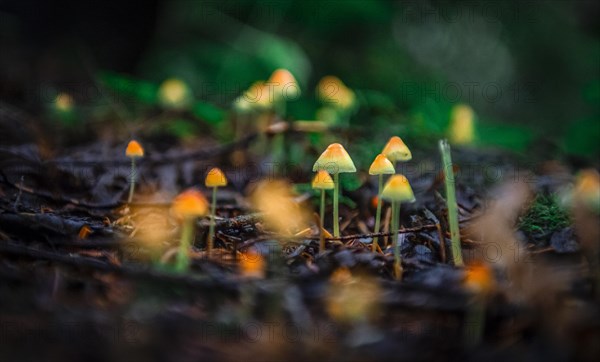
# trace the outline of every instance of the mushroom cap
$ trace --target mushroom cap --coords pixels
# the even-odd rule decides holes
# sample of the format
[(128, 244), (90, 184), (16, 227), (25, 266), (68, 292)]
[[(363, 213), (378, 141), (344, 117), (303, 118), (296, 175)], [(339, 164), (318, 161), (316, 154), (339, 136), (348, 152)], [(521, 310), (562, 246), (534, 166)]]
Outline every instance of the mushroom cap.
[(205, 180), (205, 186), (208, 187), (219, 187), (226, 186), (227, 184), (227, 179), (225, 175), (222, 171), (222, 170), (216, 167), (210, 170), (207, 174)]
[(313, 172), (320, 170), (324, 170), (331, 174), (356, 172), (356, 168), (350, 156), (341, 144), (337, 143), (333, 143), (328, 146), (326, 150), (322, 153), (313, 166)]
[(274, 87), (275, 91), (274, 98), (284, 97), (288, 97), (292, 98), (296, 97), (300, 95), (300, 89), (296, 80), (292, 73), (285, 69), (280, 68), (274, 71), (269, 78), (268, 83), (272, 83)]
[(471, 291), (477, 293), (486, 294), (490, 292), (494, 288), (495, 284), (494, 276), (492, 271), (486, 264), (478, 263), (467, 268), (465, 277), (464, 282), (464, 286)]
[(381, 194), (381, 198), (392, 201), (410, 202), (414, 202), (415, 200), (413, 192), (409, 182), (405, 176), (400, 174), (398, 174), (390, 177), (386, 183)]
[(128, 144), (125, 152), (127, 157), (135, 158), (136, 157), (143, 157), (144, 155), (144, 150), (142, 146), (135, 140), (131, 140)]
[(208, 211), (208, 202), (204, 196), (198, 190), (190, 189), (181, 193), (174, 199), (171, 210), (175, 216), (181, 219), (197, 217), (205, 215)]
[(63, 112), (67, 112), (71, 111), (73, 107), (74, 101), (72, 96), (66, 93), (60, 93), (56, 96), (55, 101), (55, 106), (58, 110)]
[(576, 201), (582, 202), (589, 208), (597, 212), (600, 212), (600, 174), (595, 169), (584, 169), (577, 174), (574, 190), (574, 197)]
[(459, 104), (454, 107), (452, 111), (450, 127), (448, 131), (450, 141), (454, 144), (469, 144), (473, 142), (475, 138), (475, 134), (474, 113), (471, 107), (463, 104)]
[(312, 188), (314, 189), (329, 190), (334, 189), (334, 182), (333, 180), (327, 171), (323, 170), (319, 170), (312, 181)]
[(407, 161), (412, 159), (412, 155), (410, 150), (402, 140), (399, 136), (392, 136), (388, 142), (381, 153), (385, 155), (389, 160), (393, 162), (400, 161)]
[(379, 154), (372, 163), (369, 169), (369, 174), (372, 175), (391, 174), (395, 174), (395, 170), (394, 166), (388, 158), (383, 154)]
[(346, 109), (353, 105), (355, 101), (355, 93), (349, 88), (337, 77), (329, 75), (322, 78), (317, 85), (317, 94), (321, 101), (325, 103), (329, 103), (339, 108)]
[(273, 101), (270, 88), (266, 85), (264, 81), (256, 81), (245, 91), (241, 97), (244, 99), (235, 101), (241, 103), (246, 102), (249, 108), (255, 108), (262, 109), (271, 108)]
[(176, 108), (185, 106), (189, 104), (191, 100), (191, 92), (187, 84), (183, 80), (176, 78), (169, 78), (162, 82), (159, 89), (158, 93), (159, 99), (162, 104), (167, 106)]

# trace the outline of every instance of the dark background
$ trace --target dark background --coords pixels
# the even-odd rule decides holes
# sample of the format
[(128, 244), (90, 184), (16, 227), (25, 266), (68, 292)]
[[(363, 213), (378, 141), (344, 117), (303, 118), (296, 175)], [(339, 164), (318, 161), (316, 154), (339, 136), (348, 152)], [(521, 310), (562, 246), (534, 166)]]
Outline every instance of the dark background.
[(383, 133), (389, 124), (422, 122), (431, 133), (441, 133), (446, 127), (450, 107), (457, 102), (471, 104), (481, 122), (480, 137), (483, 143), (498, 144), (525, 151), (534, 140), (549, 145), (552, 156), (567, 154), (595, 159), (598, 155), (600, 84), (600, 4), (596, 1), (332, 1), (249, 1), (153, 0), (124, 2), (112, 0), (97, 2), (71, 1), (0, 1), (0, 99), (44, 119), (43, 111), (52, 98), (47, 95), (47, 88), (73, 93), (78, 104), (94, 106), (95, 96), (86, 91), (88, 85), (97, 85), (98, 73), (109, 71), (157, 84), (170, 77), (179, 77), (189, 84), (197, 98), (226, 109), (236, 95), (257, 79), (265, 79), (278, 67), (288, 68), (297, 76), (306, 96), (290, 108), (292, 118), (313, 119), (318, 104), (312, 96), (317, 81), (324, 75), (335, 74), (359, 94), (362, 111), (351, 121), (356, 125), (368, 123)]

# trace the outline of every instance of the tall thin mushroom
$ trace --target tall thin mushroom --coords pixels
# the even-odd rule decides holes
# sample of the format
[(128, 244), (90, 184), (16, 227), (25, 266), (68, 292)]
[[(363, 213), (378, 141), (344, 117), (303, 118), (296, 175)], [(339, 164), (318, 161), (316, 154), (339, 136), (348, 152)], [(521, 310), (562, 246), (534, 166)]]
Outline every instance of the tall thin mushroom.
[(227, 179), (224, 173), (220, 169), (215, 167), (210, 170), (207, 174), (205, 181), (205, 186), (212, 189), (211, 212), (211, 216), (209, 229), (209, 233), (207, 241), (207, 254), (211, 255), (210, 254), (213, 248), (214, 242), (215, 223), (216, 223), (215, 216), (216, 218), (216, 195), (218, 187), (223, 187), (227, 185)]
[[(386, 156), (382, 154), (378, 154), (369, 169), (369, 175), (378, 175), (378, 191), (377, 204), (374, 233), (376, 234), (380, 231), (381, 209), (382, 207), (381, 194), (383, 187), (383, 174), (394, 174), (395, 170), (394, 166)], [(374, 237), (372, 245), (372, 251), (376, 253), (378, 242), (378, 237)]]
[(350, 156), (341, 144), (337, 143), (333, 143), (327, 147), (327, 148), (316, 161), (313, 167), (313, 172), (324, 170), (333, 175), (334, 176), (333, 215), (334, 237), (340, 237), (339, 224), (339, 173), (345, 173), (356, 172), (356, 168)]
[(388, 200), (392, 203), (392, 215), (391, 219), (392, 229), (392, 234), (394, 249), (394, 257), (395, 261), (394, 266), (394, 277), (399, 281), (402, 277), (402, 270), (400, 254), (400, 246), (398, 242), (400, 207), (401, 202), (414, 202), (415, 200), (413, 192), (409, 182), (405, 176), (399, 174), (397, 175), (393, 175), (386, 183), (382, 192), (382, 198)]

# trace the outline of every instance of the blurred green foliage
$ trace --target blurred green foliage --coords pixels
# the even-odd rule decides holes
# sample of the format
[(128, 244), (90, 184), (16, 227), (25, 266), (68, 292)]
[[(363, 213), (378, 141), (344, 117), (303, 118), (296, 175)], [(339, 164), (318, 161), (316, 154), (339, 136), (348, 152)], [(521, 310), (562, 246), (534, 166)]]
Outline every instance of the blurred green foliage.
[(554, 147), (543, 157), (559, 157), (563, 153), (595, 159), (600, 151), (597, 140), (600, 135), (600, 50), (598, 34), (586, 27), (585, 7), (569, 2), (479, 2), (461, 1), (426, 3), (419, 2), (357, 1), (254, 1), (238, 0), (229, 2), (173, 0), (162, 3), (155, 36), (137, 69), (134, 79), (107, 73), (101, 78), (110, 88), (148, 104), (156, 104), (156, 87), (167, 78), (178, 77), (190, 85), (196, 100), (191, 112), (208, 123), (217, 124), (224, 119), (233, 99), (255, 81), (267, 79), (273, 70), (280, 67), (289, 69), (297, 78), (303, 93), (301, 98), (288, 102), (287, 114), (294, 119), (315, 119), (320, 105), (314, 90), (319, 78), (330, 73), (339, 77), (357, 93), (359, 112), (350, 117), (350, 129), (362, 134), (357, 143), (396, 134), (422, 143), (444, 136), (452, 106), (457, 103), (469, 103), (477, 113), (477, 144), (497, 146), (524, 153), (540, 138)]

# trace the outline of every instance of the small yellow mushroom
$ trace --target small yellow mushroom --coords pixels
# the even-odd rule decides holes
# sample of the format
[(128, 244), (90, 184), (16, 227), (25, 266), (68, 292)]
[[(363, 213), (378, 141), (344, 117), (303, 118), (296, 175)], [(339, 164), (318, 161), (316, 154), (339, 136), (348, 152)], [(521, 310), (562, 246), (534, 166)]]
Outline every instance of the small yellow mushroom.
[(351, 173), (356, 172), (356, 168), (350, 156), (341, 144), (337, 143), (333, 143), (322, 153), (313, 166), (313, 172), (324, 170), (333, 175), (334, 175), (334, 196), (333, 200), (334, 206), (333, 214), (334, 236), (339, 237), (340, 236), (339, 225), (339, 210), (338, 206), (339, 202), (339, 173)]
[(212, 168), (207, 174), (205, 179), (205, 183), (206, 187), (212, 188), (211, 216), (211, 220), (209, 230), (209, 234), (207, 244), (207, 252), (209, 255), (212, 250), (214, 243), (214, 239), (216, 211), (216, 193), (218, 187), (223, 187), (227, 185), (227, 179), (224, 173), (218, 168)]
[(194, 237), (194, 222), (196, 218), (206, 215), (208, 208), (208, 203), (204, 196), (196, 190), (190, 189), (180, 194), (174, 199), (171, 210), (172, 214), (183, 222), (183, 226), (180, 245), (177, 256), (176, 265), (176, 270), (181, 272), (186, 271), (189, 267), (189, 258), (188, 253)]
[(130, 187), (128, 199), (128, 203), (131, 203), (133, 197), (135, 186), (136, 174), (136, 170), (135, 159), (140, 158), (144, 156), (144, 150), (142, 146), (135, 140), (131, 140), (128, 144), (125, 153), (127, 157), (131, 158), (131, 168), (130, 183)]
[[(375, 228), (374, 233), (379, 233), (380, 227), (381, 211), (382, 205), (381, 198), (381, 194), (383, 187), (383, 174), (395, 174), (395, 169), (393, 165), (387, 157), (383, 154), (379, 154), (375, 159), (371, 165), (369, 169), (369, 175), (378, 175), (378, 187), (377, 206), (375, 222)], [(374, 237), (372, 245), (372, 251), (376, 253), (378, 242), (378, 237)]]
[(392, 215), (391, 220), (395, 262), (394, 265), (394, 274), (396, 279), (402, 279), (402, 270), (400, 254), (400, 247), (398, 242), (400, 207), (401, 202), (414, 202), (415, 200), (413, 192), (409, 182), (405, 176), (399, 174), (391, 177), (387, 182), (381, 194), (381, 198), (391, 201), (392, 205)]
[(399, 161), (408, 161), (412, 159), (412, 155), (410, 150), (400, 137), (396, 136), (392, 136), (384, 148), (381, 153), (383, 154), (394, 164)]

